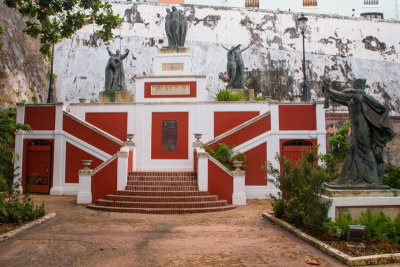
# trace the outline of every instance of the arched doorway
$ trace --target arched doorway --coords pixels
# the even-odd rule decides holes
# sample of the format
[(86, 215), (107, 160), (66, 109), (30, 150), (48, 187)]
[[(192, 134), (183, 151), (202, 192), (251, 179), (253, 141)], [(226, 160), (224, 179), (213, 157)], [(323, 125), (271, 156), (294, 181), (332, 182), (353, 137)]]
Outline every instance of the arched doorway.
[(293, 163), (297, 161), (302, 158), (302, 151), (306, 149), (311, 149), (313, 145), (312, 142), (305, 140), (289, 140), (291, 141), (284, 142), (282, 145), (282, 155), (283, 155)]
[(50, 190), (52, 173), (52, 143), (48, 141), (42, 140), (34, 140), (27, 143), (27, 161), (26, 176), (24, 185), (27, 192), (42, 193), (48, 194)]

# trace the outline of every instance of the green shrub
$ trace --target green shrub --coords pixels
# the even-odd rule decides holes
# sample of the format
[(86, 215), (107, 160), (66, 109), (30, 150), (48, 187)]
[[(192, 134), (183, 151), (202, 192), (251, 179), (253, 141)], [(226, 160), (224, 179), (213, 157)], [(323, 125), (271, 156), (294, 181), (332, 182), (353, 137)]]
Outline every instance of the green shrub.
[(323, 192), (323, 183), (327, 181), (329, 177), (324, 167), (317, 164), (319, 159), (316, 148), (302, 152), (302, 159), (293, 164), (282, 155), (277, 155), (276, 160), (280, 162), (281, 170), (275, 169), (270, 161), (263, 167), (272, 178), (267, 181), (274, 184), (281, 192), (278, 198), (271, 195), (275, 216), (283, 218), (296, 225), (307, 229), (317, 234), (322, 234), (322, 223), (327, 220), (327, 215), (331, 202), (320, 202), (320, 198)]
[(257, 96), (253, 99), (256, 101), (265, 101), (265, 98), (261, 96)]
[(219, 101), (244, 101), (245, 99), (246, 98), (242, 95), (237, 93), (232, 93), (231, 91), (227, 90), (218, 90), (218, 91), (214, 97), (213, 96), (214, 100)]
[(383, 179), (383, 184), (386, 185), (387, 185), (393, 188), (400, 189), (400, 167), (398, 167), (389, 162), (387, 167), (384, 172)]
[(339, 175), (338, 170), (338, 164), (344, 162), (347, 155), (348, 149), (349, 143), (348, 145), (348, 140), (350, 128), (350, 121), (346, 121), (341, 129), (337, 130), (334, 135), (328, 138), (329, 151), (325, 154), (320, 156), (326, 167), (326, 170), (329, 176), (328, 181), (332, 181), (336, 179)]
[(331, 221), (323, 225), (324, 229), (327, 229), (332, 236), (336, 237), (336, 229), (342, 229), (342, 235), (341, 239), (344, 240), (347, 238), (348, 225), (362, 225), (366, 227), (364, 237), (368, 240), (372, 240), (373, 242), (377, 242), (384, 239), (390, 240), (396, 243), (399, 243), (400, 237), (400, 215), (399, 213), (393, 222), (390, 217), (386, 215), (382, 212), (375, 216), (372, 213), (369, 208), (366, 212), (361, 213), (359, 220), (353, 220), (350, 213), (344, 214), (340, 213), (336, 221), (334, 222)]
[(238, 160), (239, 160), (243, 162), (242, 169), (246, 167), (248, 162), (247, 159), (246, 155), (237, 151), (235, 153), (234, 148), (234, 146), (230, 146), (224, 143), (219, 143), (214, 152), (210, 147), (206, 146), (202, 146), (212, 157), (216, 159), (221, 163), (227, 168), (230, 170), (234, 169), (233, 161)]

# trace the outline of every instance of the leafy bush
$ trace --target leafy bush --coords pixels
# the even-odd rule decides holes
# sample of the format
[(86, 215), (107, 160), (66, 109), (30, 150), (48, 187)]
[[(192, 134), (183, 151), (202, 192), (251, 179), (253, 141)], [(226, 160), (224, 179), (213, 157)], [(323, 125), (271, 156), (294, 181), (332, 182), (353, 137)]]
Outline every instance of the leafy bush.
[(5, 223), (12, 223), (21, 224), (26, 221), (34, 220), (43, 216), (44, 216), (45, 212), (44, 203), (40, 206), (34, 205), (33, 201), (30, 196), (26, 193), (21, 197), (20, 193), (18, 189), (20, 184), (19, 183), (13, 183), (10, 189), (9, 184), (4, 178), (0, 178), (0, 189), (4, 190), (6, 194), (0, 194), (0, 222)]
[(280, 189), (279, 197), (271, 196), (273, 200), (273, 208), (275, 216), (285, 219), (298, 226), (303, 227), (317, 234), (322, 233), (322, 222), (327, 221), (327, 215), (331, 202), (320, 202), (320, 198), (323, 192), (323, 183), (327, 181), (329, 177), (324, 167), (317, 164), (319, 159), (316, 148), (314, 148), (308, 151), (306, 150), (302, 152), (302, 159), (293, 164), (282, 155), (277, 155), (276, 160), (280, 162), (281, 170), (275, 169), (270, 161), (263, 167), (272, 178), (267, 181), (273, 183), (276, 187)]
[(15, 132), (20, 129), (22, 130), (29, 131), (30, 129), (29, 125), (21, 124), (16, 124), (15, 119), (16, 112), (12, 109), (0, 111), (0, 193), (0, 206), (0, 222), (5, 223), (14, 223), (21, 224), (26, 221), (33, 220), (42, 216), (45, 214), (44, 205), (38, 206), (40, 207), (35, 206), (32, 200), (28, 194), (21, 196), (19, 190), (20, 182), (14, 182), (14, 178), (18, 176), (17, 172), (18, 168), (14, 169), (14, 161), (17, 156), (14, 152), (14, 146)]
[(372, 213), (370, 209), (365, 212), (361, 213), (359, 220), (353, 220), (351, 214), (340, 214), (335, 222), (331, 221), (324, 223), (323, 227), (328, 230), (328, 231), (332, 236), (336, 237), (336, 229), (342, 229), (342, 234), (341, 239), (344, 240), (347, 238), (348, 225), (362, 225), (366, 227), (365, 234), (365, 239), (370, 240), (374, 242), (378, 242), (384, 239), (399, 243), (400, 239), (400, 214), (392, 221), (390, 217), (386, 215), (382, 212), (375, 216)]
[(215, 100), (218, 101), (244, 101), (245, 99), (246, 98), (242, 95), (237, 93), (232, 93), (231, 91), (227, 90), (218, 90), (218, 91), (214, 97)]
[(7, 180), (8, 185), (8, 189), (12, 187), (14, 175), (14, 160), (17, 156), (14, 152), (14, 146), (15, 132), (18, 130), (22, 130), (29, 131), (30, 129), (29, 125), (21, 124), (15, 122), (16, 110), (12, 109), (0, 111), (0, 176)]
[(265, 101), (265, 98), (262, 96), (257, 96), (253, 99), (256, 101)]
[(350, 121), (346, 121), (341, 129), (337, 130), (334, 135), (328, 138), (329, 151), (325, 154), (320, 156), (326, 167), (326, 170), (329, 176), (329, 181), (333, 181), (339, 176), (338, 169), (338, 164), (343, 163), (347, 155), (348, 149), (349, 143), (348, 145), (348, 140), (350, 129)]
[(210, 147), (206, 146), (202, 146), (212, 157), (216, 159), (221, 163), (227, 168), (230, 170), (234, 169), (233, 161), (234, 161), (238, 160), (243, 162), (242, 169), (245, 167), (248, 161), (246, 155), (237, 151), (235, 153), (234, 148), (234, 146), (230, 146), (224, 143), (219, 143), (214, 152)]
[(383, 184), (386, 185), (387, 185), (393, 188), (400, 189), (400, 167), (398, 167), (389, 162), (387, 167), (385, 170), (383, 177)]

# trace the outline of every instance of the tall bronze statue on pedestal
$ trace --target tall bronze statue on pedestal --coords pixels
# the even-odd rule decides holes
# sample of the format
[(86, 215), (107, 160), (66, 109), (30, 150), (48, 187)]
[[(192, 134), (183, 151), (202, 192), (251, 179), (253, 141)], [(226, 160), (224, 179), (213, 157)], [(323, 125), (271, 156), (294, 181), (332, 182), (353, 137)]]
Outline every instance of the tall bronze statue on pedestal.
[[(328, 188), (339, 189), (376, 189), (388, 187), (381, 184), (384, 169), (383, 150), (387, 143), (391, 141), (394, 137), (394, 130), (389, 117), (389, 109), (370, 96), (365, 93), (365, 79), (357, 79), (354, 84), (354, 89), (348, 89), (341, 92), (331, 89), (329, 78), (325, 78), (323, 82), (323, 91), (328, 99), (337, 103), (348, 107), (351, 126), (350, 142), (346, 159), (343, 166), (342, 172), (337, 180), (327, 185)], [(327, 108), (330, 102), (326, 102), (325, 105)]]

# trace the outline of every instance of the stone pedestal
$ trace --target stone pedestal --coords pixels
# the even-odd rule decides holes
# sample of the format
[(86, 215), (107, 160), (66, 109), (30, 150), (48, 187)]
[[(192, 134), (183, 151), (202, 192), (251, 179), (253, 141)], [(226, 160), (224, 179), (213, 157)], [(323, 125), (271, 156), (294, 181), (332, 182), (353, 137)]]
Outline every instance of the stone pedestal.
[(358, 219), (362, 212), (364, 212), (369, 208), (373, 214), (377, 214), (382, 211), (393, 219), (400, 213), (400, 203), (399, 190), (393, 189), (381, 190), (377, 189), (369, 190), (338, 190), (326, 188), (326, 193), (322, 197), (322, 201), (332, 200), (332, 204), (328, 212), (328, 216), (333, 220), (341, 213), (350, 213), (354, 219)]
[(192, 59), (189, 48), (179, 47), (174, 48), (166, 48), (158, 49), (156, 57), (154, 59), (154, 74), (158, 76), (159, 75), (169, 75), (173, 76), (180, 75), (192, 75)]
[(130, 103), (134, 102), (134, 96), (133, 96), (127, 91), (105, 91), (99, 93), (99, 102), (102, 103)]
[(233, 93), (242, 95), (243, 97), (244, 95), (245, 100), (254, 100), (254, 89), (227, 89), (229, 90)]

